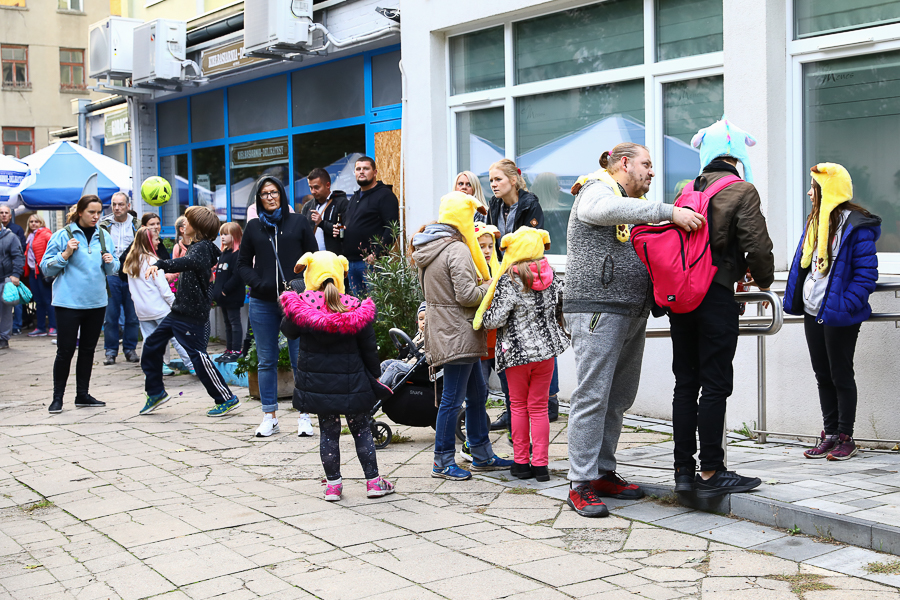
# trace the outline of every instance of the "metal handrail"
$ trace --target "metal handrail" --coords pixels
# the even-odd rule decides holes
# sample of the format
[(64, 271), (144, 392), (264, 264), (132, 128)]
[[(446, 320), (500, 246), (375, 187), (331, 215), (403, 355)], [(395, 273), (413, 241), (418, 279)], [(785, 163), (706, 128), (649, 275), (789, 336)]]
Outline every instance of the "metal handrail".
[[(771, 316), (745, 317), (739, 318), (739, 336), (764, 336), (773, 335), (779, 332), (784, 322), (784, 315), (781, 301), (774, 291), (761, 291), (739, 292), (734, 294), (735, 301), (741, 303), (754, 303), (768, 302), (772, 309)], [(671, 337), (671, 328), (647, 328), (646, 333), (646, 338), (666, 338)]]

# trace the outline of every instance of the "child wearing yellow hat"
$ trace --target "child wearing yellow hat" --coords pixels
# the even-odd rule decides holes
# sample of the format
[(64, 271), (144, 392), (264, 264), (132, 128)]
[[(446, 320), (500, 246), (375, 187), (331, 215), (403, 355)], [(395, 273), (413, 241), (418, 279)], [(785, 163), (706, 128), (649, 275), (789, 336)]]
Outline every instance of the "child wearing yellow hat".
[(787, 280), (784, 299), (784, 312), (804, 316), (804, 328), (811, 361), (817, 382), (824, 424), (817, 446), (803, 452), (807, 458), (826, 458), (830, 460), (846, 460), (857, 454), (857, 449), (853, 436), (857, 403), (857, 391), (854, 374), (853, 359), (861, 323), (872, 313), (868, 300), (879, 278), (875, 243), (880, 235), (880, 219), (854, 202), (851, 176), (844, 167), (835, 163), (820, 163), (811, 168), (811, 186), (808, 192), (812, 207)]
[(369, 425), (369, 412), (377, 401), (377, 397), (390, 392), (378, 380), (380, 368), (373, 325), (376, 317), (376, 307), (371, 298), (362, 301), (344, 293), (344, 280), (349, 267), (347, 259), (327, 251), (303, 254), (294, 268), (295, 273), (303, 272), (303, 284), (298, 291), (285, 291), (280, 298), (284, 314), (281, 330), (287, 338), (298, 340), (298, 354), (293, 401), (293, 406), (302, 412), (315, 413), (319, 420), (321, 457), (326, 476), (325, 501), (341, 500), (342, 488), (339, 442), (341, 426), (340, 415), (345, 415), (356, 446), (357, 455), (367, 480), (367, 497), (374, 498), (393, 493), (394, 485), (379, 475), (374, 443)]
[[(563, 286), (544, 256), (544, 251), (550, 244), (549, 234), (544, 230), (522, 227), (500, 239), (504, 257), (474, 321), (474, 328), (484, 327), (497, 329), (496, 363), (498, 371), (504, 371), (509, 385), (514, 462), (510, 470), (512, 476), (524, 479), (534, 477), (539, 481), (549, 481), (548, 463), (549, 437), (548, 399), (555, 358), (569, 346), (569, 339), (561, 324)], [(529, 444), (533, 445), (533, 455), (529, 457)]]

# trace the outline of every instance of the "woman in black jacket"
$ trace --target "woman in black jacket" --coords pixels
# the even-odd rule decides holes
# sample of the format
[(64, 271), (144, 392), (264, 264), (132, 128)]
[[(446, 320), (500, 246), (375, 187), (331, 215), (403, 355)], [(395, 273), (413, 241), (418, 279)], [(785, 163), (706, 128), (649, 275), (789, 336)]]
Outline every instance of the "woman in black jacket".
[(538, 197), (528, 191), (525, 181), (514, 162), (509, 159), (502, 159), (491, 165), (489, 171), (490, 183), (493, 194), (489, 205), (488, 224), (495, 225), (501, 232), (495, 243), (498, 260), (502, 260), (503, 253), (500, 247), (500, 239), (508, 233), (512, 233), (524, 225), (540, 230), (544, 228), (544, 216)]
[(299, 342), (298, 366), (295, 373), (294, 407), (298, 410), (317, 414), (320, 428), (320, 454), (327, 480), (325, 500), (332, 501), (340, 500), (342, 492), (339, 443), (341, 424), (340, 415), (345, 415), (355, 443), (357, 454), (367, 480), (367, 496), (371, 498), (384, 496), (394, 491), (393, 485), (379, 475), (373, 438), (369, 424), (369, 412), (377, 401), (375, 389), (388, 390), (379, 383), (380, 367), (373, 324), (377, 315), (373, 299), (360, 300), (344, 293), (344, 278), (349, 266), (347, 259), (325, 251), (302, 256), (296, 268), (304, 272), (304, 286), (296, 285), (297, 292), (287, 292), (280, 297), (285, 316), (280, 327), (287, 338)]
[[(249, 319), (257, 346), (259, 391), (264, 418), (256, 433), (256, 437), (268, 437), (281, 431), (276, 416), (277, 406), (277, 367), (279, 352), (279, 331), (282, 315), (277, 299), (294, 277), (293, 268), (300, 256), (307, 252), (315, 252), (318, 248), (309, 220), (301, 215), (290, 212), (288, 197), (281, 182), (272, 176), (262, 176), (256, 184), (256, 205), (258, 217), (248, 222), (243, 234), (238, 261), (238, 271), (244, 283), (250, 286)], [(306, 414), (300, 416), (299, 431), (300, 436), (312, 436), (313, 430)], [(288, 346), (292, 366), (296, 369), (297, 341), (289, 341)]]
[(211, 300), (222, 309), (226, 325), (226, 352), (215, 360), (224, 363), (236, 362), (241, 354), (241, 347), (243, 339), (243, 331), (241, 319), (241, 311), (245, 298), (245, 286), (237, 269), (237, 259), (242, 237), (242, 230), (239, 224), (231, 222), (222, 225), (219, 230), (222, 249), (216, 268)]

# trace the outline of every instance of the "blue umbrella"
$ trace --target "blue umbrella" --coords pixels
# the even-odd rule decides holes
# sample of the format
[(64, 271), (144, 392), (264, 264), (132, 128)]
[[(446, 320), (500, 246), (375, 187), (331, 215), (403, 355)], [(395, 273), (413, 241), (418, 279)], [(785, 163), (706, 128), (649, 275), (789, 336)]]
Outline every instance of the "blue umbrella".
[(0, 201), (6, 202), (21, 192), (22, 190), (33, 182), (37, 173), (26, 163), (14, 157), (10, 156), (0, 155)]
[(47, 147), (25, 158), (25, 162), (34, 169), (39, 171), (35, 181), (20, 193), (26, 207), (33, 209), (65, 209), (77, 203), (90, 177), (96, 173), (97, 194), (106, 205), (113, 194), (120, 191), (131, 192), (131, 168), (113, 159), (64, 140)]

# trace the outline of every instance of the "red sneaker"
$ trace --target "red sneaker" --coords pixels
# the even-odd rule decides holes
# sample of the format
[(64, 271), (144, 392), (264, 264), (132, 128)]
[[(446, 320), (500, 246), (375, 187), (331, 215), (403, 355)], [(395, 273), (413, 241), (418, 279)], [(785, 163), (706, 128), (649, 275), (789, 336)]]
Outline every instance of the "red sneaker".
[(598, 496), (632, 500), (641, 499), (644, 495), (643, 490), (636, 484), (630, 484), (615, 472), (615, 471), (611, 471), (599, 479), (590, 482), (591, 487)]
[(590, 484), (583, 484), (574, 489), (570, 489), (567, 504), (580, 515), (587, 517), (607, 517), (609, 513), (607, 506), (603, 502), (594, 492)]

